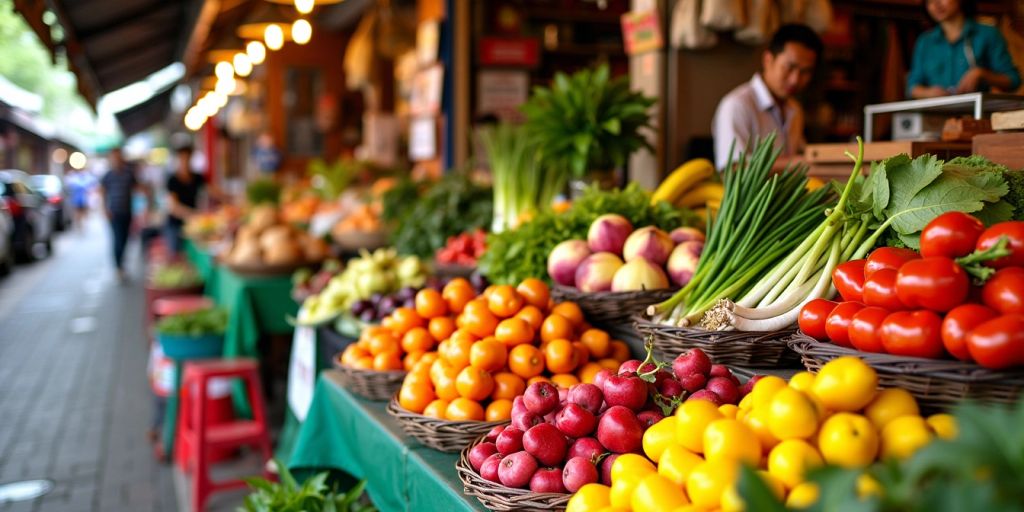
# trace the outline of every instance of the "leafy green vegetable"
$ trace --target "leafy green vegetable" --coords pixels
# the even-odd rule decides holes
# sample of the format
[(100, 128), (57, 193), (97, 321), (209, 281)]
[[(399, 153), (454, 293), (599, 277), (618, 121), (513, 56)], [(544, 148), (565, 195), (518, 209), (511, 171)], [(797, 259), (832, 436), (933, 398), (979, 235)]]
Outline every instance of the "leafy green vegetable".
[(281, 187), (274, 180), (267, 178), (255, 180), (249, 183), (246, 188), (246, 196), (249, 204), (256, 205), (264, 203), (279, 204), (281, 193)]
[(171, 263), (157, 266), (150, 279), (150, 285), (155, 288), (160, 289), (166, 289), (187, 288), (196, 286), (202, 284), (202, 280), (193, 267), (186, 263)]
[(486, 148), (493, 179), (494, 201), (494, 217), (491, 232), (501, 232), (519, 225), (523, 217), (531, 216), (550, 207), (556, 195), (564, 188), (567, 175), (550, 166), (541, 166), (537, 155), (537, 145), (525, 127), (503, 123), (483, 130), (482, 140)]
[(412, 206), (396, 218), (396, 229), (392, 232), (391, 241), (400, 253), (428, 258), (433, 256), (434, 252), (445, 245), (448, 237), (479, 228), (486, 229), (491, 222), (492, 214), (492, 193), (490, 189), (474, 183), (463, 173), (451, 172), (428, 188), (421, 198), (412, 202)]
[(688, 210), (679, 210), (664, 202), (651, 207), (649, 195), (632, 182), (625, 189), (605, 191), (595, 186), (588, 188), (569, 210), (563, 213), (543, 212), (514, 230), (488, 235), (487, 250), (479, 262), (479, 269), (491, 282), (502, 284), (515, 284), (528, 277), (536, 277), (550, 281), (546, 271), (548, 254), (557, 244), (570, 239), (585, 239), (591, 223), (599, 216), (608, 213), (617, 213), (629, 219), (635, 227), (654, 225), (667, 230), (696, 223), (696, 216)]
[(420, 193), (420, 187), (412, 180), (407, 177), (403, 177), (397, 181), (395, 185), (383, 194), (381, 199), (382, 207), (382, 219), (390, 223), (394, 223), (402, 219), (406, 218), (419, 199)]
[(238, 508), (239, 512), (373, 512), (378, 510), (363, 497), (366, 481), (361, 481), (346, 492), (339, 491), (333, 486), (327, 486), (328, 472), (319, 473), (307, 479), (300, 485), (284, 464), (278, 460), (274, 460), (280, 473), (280, 482), (275, 482), (260, 478), (250, 478), (244, 479), (253, 492), (244, 498), (243, 507)]
[(526, 127), (538, 143), (542, 162), (557, 172), (582, 177), (589, 171), (606, 171), (621, 167), (632, 152), (641, 148), (651, 148), (640, 132), (650, 126), (650, 115), (648, 110), (656, 101), (631, 89), (628, 76), (611, 78), (608, 66), (602, 65), (595, 69), (584, 69), (570, 76), (563, 73), (557, 73), (550, 88), (535, 87), (530, 100), (521, 108), (527, 118)]
[(163, 335), (199, 337), (209, 335), (221, 335), (226, 331), (228, 319), (227, 311), (221, 308), (212, 308), (193, 312), (166, 316), (159, 321), (156, 327), (158, 332)]
[(340, 158), (331, 165), (319, 157), (310, 161), (307, 166), (307, 173), (312, 179), (313, 188), (320, 192), (321, 196), (328, 199), (336, 199), (356, 177), (363, 167), (363, 163), (350, 159)]
[(978, 160), (956, 159), (946, 163), (931, 155), (924, 155), (912, 160), (907, 155), (898, 155), (873, 166), (871, 174), (864, 180), (859, 202), (855, 206), (864, 211), (871, 211), (883, 227), (891, 227), (890, 239), (894, 235), (906, 246), (915, 249), (919, 247), (918, 233), (934, 218), (949, 211), (960, 211), (976, 214), (988, 224), (1009, 220), (1013, 214), (1012, 206), (1000, 200), (1010, 190), (1002, 173), (993, 165), (979, 165)]

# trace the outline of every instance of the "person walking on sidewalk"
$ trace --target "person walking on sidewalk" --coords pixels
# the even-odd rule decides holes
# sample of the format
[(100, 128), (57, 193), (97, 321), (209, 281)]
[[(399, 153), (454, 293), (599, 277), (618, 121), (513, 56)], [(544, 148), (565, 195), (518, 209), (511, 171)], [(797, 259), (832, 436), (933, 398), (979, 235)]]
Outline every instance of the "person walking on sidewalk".
[(115, 148), (108, 154), (110, 167), (106, 175), (101, 179), (100, 187), (105, 213), (110, 224), (113, 236), (113, 253), (119, 281), (123, 283), (126, 279), (126, 274), (124, 268), (124, 254), (132, 222), (132, 205), (133, 193), (139, 185), (134, 174), (134, 170), (124, 159), (120, 148)]

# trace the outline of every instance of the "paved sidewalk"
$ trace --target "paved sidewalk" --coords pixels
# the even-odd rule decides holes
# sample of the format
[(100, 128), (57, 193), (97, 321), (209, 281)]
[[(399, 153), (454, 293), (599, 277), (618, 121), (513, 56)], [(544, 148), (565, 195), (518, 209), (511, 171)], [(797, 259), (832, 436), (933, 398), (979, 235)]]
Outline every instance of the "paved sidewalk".
[(83, 231), (61, 234), (52, 257), (35, 264), (18, 266), (13, 274), (0, 280), (0, 484), (43, 477), (55, 481), (54, 491), (35, 501), (0, 504), (0, 511), (60, 512), (177, 511), (171, 468), (155, 461), (146, 434), (152, 414), (152, 400), (145, 372), (149, 348), (142, 327), (143, 292), (141, 285), (141, 264), (136, 244), (129, 245), (131, 282), (123, 287), (115, 281), (108, 253), (109, 235), (104, 221), (94, 216)]

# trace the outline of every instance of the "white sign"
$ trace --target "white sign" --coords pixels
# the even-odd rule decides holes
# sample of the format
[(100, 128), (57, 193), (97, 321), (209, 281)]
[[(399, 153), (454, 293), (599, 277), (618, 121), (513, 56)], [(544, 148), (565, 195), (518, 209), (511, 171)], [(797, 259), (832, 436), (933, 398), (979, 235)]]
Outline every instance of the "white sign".
[(288, 403), (295, 417), (301, 422), (305, 420), (312, 398), (316, 376), (316, 351), (315, 332), (312, 327), (302, 326), (297, 326), (294, 332), (288, 379)]
[(490, 70), (478, 72), (478, 91), (477, 114), (493, 114), (504, 120), (509, 120), (518, 116), (519, 108), (528, 98), (530, 82), (529, 75), (526, 71), (503, 71)]
[(410, 124), (409, 151), (409, 156), (411, 160), (416, 161), (428, 160), (434, 158), (437, 154), (436, 120), (432, 117), (413, 118)]

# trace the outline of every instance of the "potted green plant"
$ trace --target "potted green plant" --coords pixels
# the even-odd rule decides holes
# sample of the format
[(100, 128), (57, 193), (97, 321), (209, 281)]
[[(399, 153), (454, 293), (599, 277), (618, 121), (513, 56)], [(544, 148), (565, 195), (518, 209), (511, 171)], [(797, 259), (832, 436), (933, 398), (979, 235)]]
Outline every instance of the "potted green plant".
[(166, 316), (159, 321), (156, 327), (158, 339), (165, 354), (169, 358), (178, 360), (196, 358), (220, 356), (223, 348), (223, 336), (227, 328), (228, 316), (226, 310), (219, 308), (211, 308), (202, 310)]
[(630, 89), (628, 77), (611, 78), (608, 66), (603, 64), (595, 69), (585, 69), (569, 75), (557, 73), (550, 87), (535, 87), (531, 97), (522, 109), (527, 118), (526, 126), (530, 134), (537, 142), (540, 157), (543, 164), (570, 177), (573, 189), (578, 192), (589, 182), (596, 182), (606, 187), (614, 186), (614, 173), (624, 165), (631, 153), (641, 148), (652, 149), (641, 131), (652, 127), (649, 108), (655, 103), (654, 99)]
[(243, 507), (238, 508), (239, 512), (371, 512), (378, 510), (364, 497), (365, 481), (361, 481), (347, 491), (340, 491), (334, 486), (328, 486), (327, 481), (329, 476), (329, 472), (322, 472), (306, 480), (300, 485), (281, 461), (274, 460), (279, 471), (280, 483), (260, 478), (250, 478), (245, 480), (253, 492), (244, 499)]

